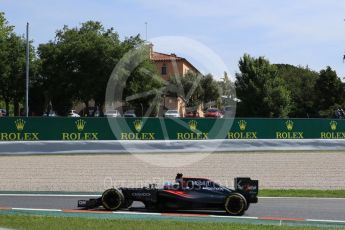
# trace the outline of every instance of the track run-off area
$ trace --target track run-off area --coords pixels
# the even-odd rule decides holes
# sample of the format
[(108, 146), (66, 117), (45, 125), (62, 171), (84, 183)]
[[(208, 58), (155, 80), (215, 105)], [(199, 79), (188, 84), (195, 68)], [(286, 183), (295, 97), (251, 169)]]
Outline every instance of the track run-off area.
[(144, 209), (144, 205), (136, 201), (129, 210), (125, 210), (113, 212), (101, 209), (95, 210), (84, 210), (76, 208), (78, 199), (87, 199), (101, 196), (98, 194), (89, 194), (85, 193), (81, 194), (73, 193), (69, 194), (65, 193), (46, 193), (42, 194), (38, 193), (16, 193), (12, 192), (0, 194), (0, 214), (18, 215), (16, 214), (76, 217), (99, 218), (124, 219), (165, 220), (188, 221), (227, 222), (279, 225), (325, 226), (328, 227), (341, 227), (345, 228), (345, 214), (344, 210), (345, 204), (345, 198), (309, 198), (259, 197), (259, 204), (253, 204), (249, 209), (244, 216), (239, 217), (229, 216), (222, 212), (188, 211), (171, 213), (171, 212), (164, 213), (152, 212)]
[[(320, 226), (345, 228), (345, 199), (329, 198), (286, 198), (260, 197), (258, 203), (251, 205), (248, 211), (241, 217), (226, 216), (224, 212), (187, 212), (159, 213), (146, 211), (141, 203), (135, 203), (131, 210), (123, 210), (119, 212), (108, 212), (101, 209), (89, 211), (77, 209), (77, 200), (100, 196), (100, 192), (110, 187), (132, 186), (139, 187), (154, 183), (161, 185), (166, 181), (171, 181), (179, 171), (188, 176), (205, 176), (228, 187), (233, 187), (233, 178), (240, 176), (246, 176), (259, 180), (260, 189), (300, 189), (339, 190), (345, 188), (344, 174), (345, 151), (327, 152), (305, 152), (301, 151), (275, 152), (250, 152), (212, 153), (196, 163), (184, 167), (170, 165), (170, 159), (179, 159), (183, 153), (161, 153), (136, 155), (127, 153), (119, 154), (91, 154), (15, 156), (1, 156), (0, 167), (0, 214), (58, 216), (119, 219), (166, 220), (200, 222), (233, 222), (257, 224)], [(156, 164), (149, 164), (142, 160), (142, 156), (151, 161)], [(191, 157), (199, 157), (199, 153), (194, 153)], [(50, 191), (44, 193), (35, 191)], [(86, 191), (83, 194), (77, 191)], [(53, 191), (65, 191), (64, 193)]]

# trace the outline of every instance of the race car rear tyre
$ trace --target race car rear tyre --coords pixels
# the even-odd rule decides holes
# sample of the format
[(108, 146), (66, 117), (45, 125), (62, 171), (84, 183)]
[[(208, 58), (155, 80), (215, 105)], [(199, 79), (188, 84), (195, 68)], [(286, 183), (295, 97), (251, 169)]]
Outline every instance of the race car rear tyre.
[(114, 211), (120, 209), (121, 207), (124, 203), (124, 196), (121, 191), (115, 188), (113, 188), (105, 191), (102, 195), (102, 204), (105, 209)]
[(247, 202), (244, 196), (239, 193), (232, 193), (226, 198), (225, 203), (225, 209), (228, 214), (236, 216), (240, 216), (243, 215), (246, 210), (247, 206)]

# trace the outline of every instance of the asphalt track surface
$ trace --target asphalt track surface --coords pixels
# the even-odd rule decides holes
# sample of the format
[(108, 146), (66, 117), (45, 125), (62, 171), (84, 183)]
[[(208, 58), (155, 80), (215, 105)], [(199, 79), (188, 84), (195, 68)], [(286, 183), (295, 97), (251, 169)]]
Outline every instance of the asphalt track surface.
[[(345, 199), (337, 198), (259, 198), (259, 203), (251, 205), (249, 209), (244, 215), (248, 217), (267, 217), (280, 218), (303, 219), (334, 220), (345, 222)], [(0, 194), (0, 210), (5, 207), (10, 208), (44, 209), (57, 209), (72, 210), (77, 209), (77, 200), (84, 199), (94, 198), (96, 195), (58, 194)], [(132, 211), (141, 212), (148, 212), (140, 202), (133, 202)], [(224, 211), (210, 214), (225, 215)], [(204, 212), (195, 212), (199, 214)]]

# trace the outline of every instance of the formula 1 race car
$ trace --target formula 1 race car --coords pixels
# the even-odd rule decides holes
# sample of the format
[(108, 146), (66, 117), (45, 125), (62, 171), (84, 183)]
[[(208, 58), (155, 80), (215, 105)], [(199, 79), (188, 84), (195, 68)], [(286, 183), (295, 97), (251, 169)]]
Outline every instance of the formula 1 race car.
[(106, 190), (98, 199), (82, 200), (78, 200), (78, 207), (89, 209), (93, 209), (102, 206), (107, 210), (116, 210), (129, 208), (135, 200), (144, 203), (146, 209), (158, 211), (201, 210), (225, 210), (228, 214), (238, 216), (243, 215), (245, 211), (249, 208), (250, 203), (258, 203), (258, 181), (247, 178), (235, 178), (234, 189), (230, 189), (220, 185), (208, 179), (200, 178), (189, 178), (185, 177), (181, 174), (177, 174), (175, 180), (175, 184), (169, 183), (165, 184), (163, 189), (157, 189), (155, 185), (150, 185), (149, 187), (137, 188), (113, 188)]

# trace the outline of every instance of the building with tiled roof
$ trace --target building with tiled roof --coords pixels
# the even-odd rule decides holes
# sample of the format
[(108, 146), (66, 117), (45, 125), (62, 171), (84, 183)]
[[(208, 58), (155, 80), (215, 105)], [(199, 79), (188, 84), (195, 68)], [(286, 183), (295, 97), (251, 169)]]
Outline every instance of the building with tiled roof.
[(180, 57), (173, 53), (169, 54), (166, 54), (158, 52), (153, 51), (153, 46), (154, 45), (150, 44), (150, 58), (155, 64), (157, 68), (158, 73), (160, 73), (160, 74), (164, 80), (169, 80), (171, 76), (175, 75), (182, 76), (189, 72), (190, 71), (194, 73), (199, 73), (199, 70), (195, 67), (186, 59), (182, 57)]
[[(189, 72), (196, 73), (200, 73), (198, 69), (191, 64), (186, 58), (180, 57), (173, 53), (169, 54), (166, 54), (153, 51), (153, 45), (149, 43), (150, 53), (150, 58), (154, 63), (157, 69), (157, 71), (164, 80), (169, 81), (172, 76), (177, 76), (182, 77)], [(163, 95), (160, 111), (160, 115), (163, 115), (165, 111), (170, 110), (178, 110), (178, 111), (182, 117), (185, 115), (185, 102), (182, 98), (171, 95)]]

